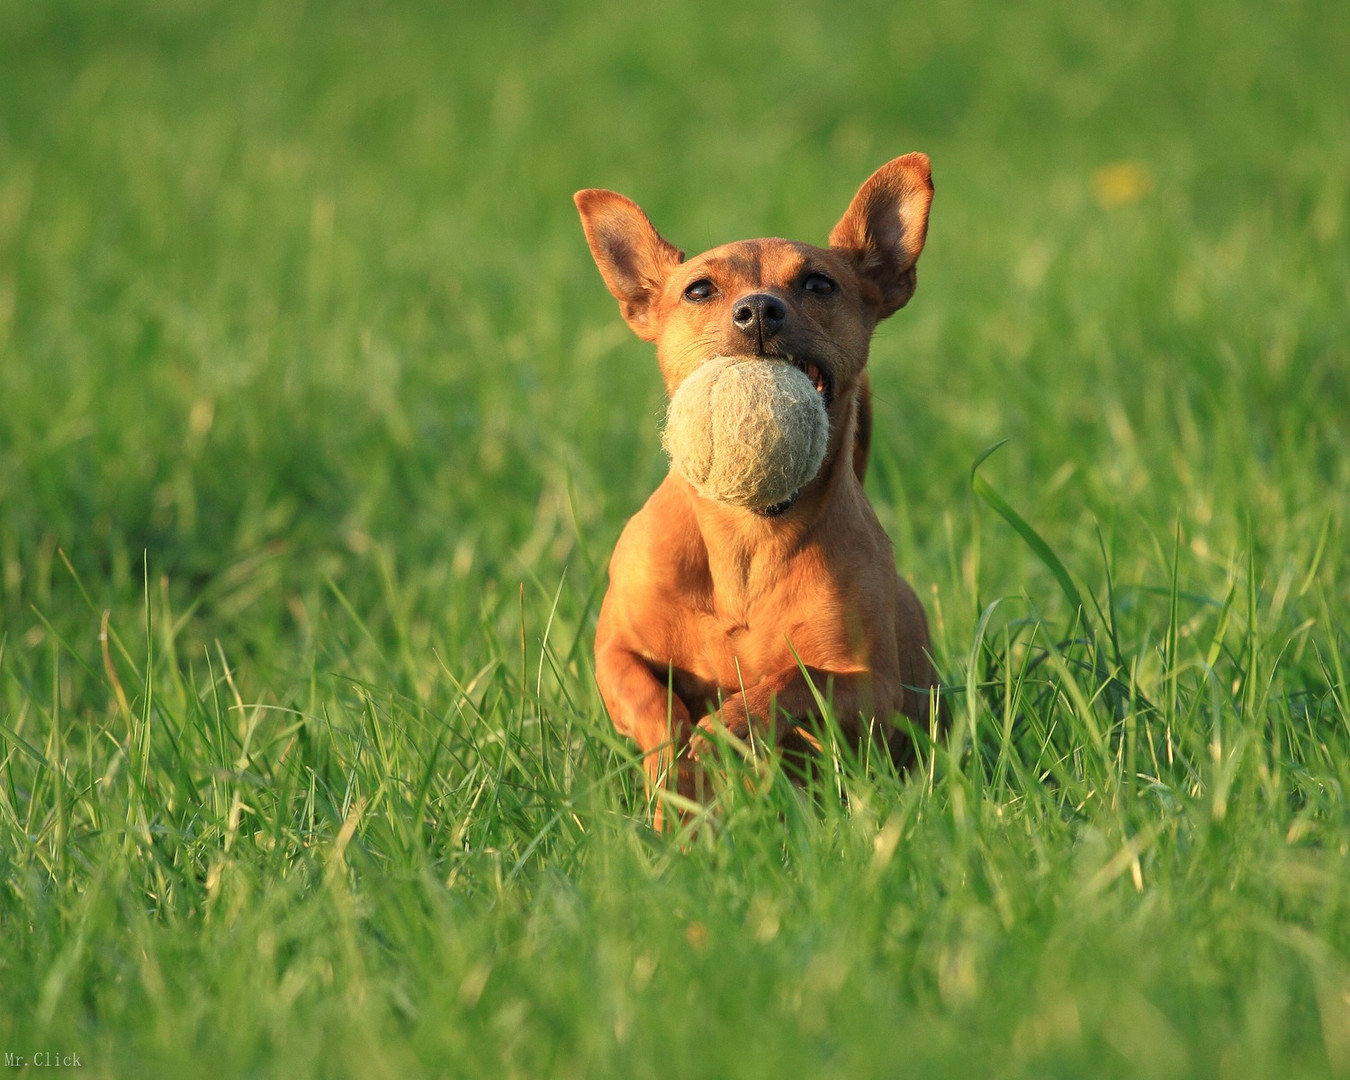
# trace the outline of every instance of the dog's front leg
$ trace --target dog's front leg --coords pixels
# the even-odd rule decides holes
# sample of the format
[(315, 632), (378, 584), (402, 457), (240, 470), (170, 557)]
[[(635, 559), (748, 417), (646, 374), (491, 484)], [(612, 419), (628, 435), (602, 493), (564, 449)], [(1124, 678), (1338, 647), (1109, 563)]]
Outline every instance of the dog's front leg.
[[(689, 710), (683, 700), (671, 690), (669, 684), (659, 679), (648, 661), (632, 650), (611, 642), (596, 650), (596, 677), (602, 697), (617, 730), (635, 741), (644, 756), (644, 769), (651, 791), (673, 787), (680, 795), (692, 799), (697, 798), (699, 766), (684, 753), (692, 726)], [(655, 825), (660, 830), (663, 821), (662, 806), (658, 798), (655, 808)]]
[(875, 679), (870, 671), (832, 672), (818, 668), (795, 666), (724, 699), (720, 707), (701, 719), (689, 747), (689, 755), (696, 760), (706, 756), (710, 748), (709, 735), (721, 729), (746, 742), (753, 733), (776, 744), (788, 730), (812, 717), (820, 718), (821, 709), (816, 696), (828, 703), (844, 735), (851, 738), (859, 737), (866, 719), (876, 709)]

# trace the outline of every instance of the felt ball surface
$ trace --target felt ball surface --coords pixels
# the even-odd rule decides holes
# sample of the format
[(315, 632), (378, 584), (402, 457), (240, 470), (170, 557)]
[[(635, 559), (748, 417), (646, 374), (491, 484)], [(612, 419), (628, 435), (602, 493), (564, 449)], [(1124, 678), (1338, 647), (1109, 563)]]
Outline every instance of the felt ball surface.
[(662, 442), (674, 468), (704, 497), (748, 508), (765, 508), (785, 501), (816, 476), (824, 459), (829, 435), (829, 420), (820, 394), (806, 375), (787, 361), (720, 357), (705, 362), (681, 383), (670, 400)]

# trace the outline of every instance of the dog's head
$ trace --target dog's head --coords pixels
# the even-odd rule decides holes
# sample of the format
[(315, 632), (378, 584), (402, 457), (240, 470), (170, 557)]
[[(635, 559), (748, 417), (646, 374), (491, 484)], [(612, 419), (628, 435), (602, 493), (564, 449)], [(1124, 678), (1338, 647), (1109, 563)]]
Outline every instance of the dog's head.
[(639, 337), (654, 342), (669, 393), (697, 367), (712, 357), (742, 355), (786, 360), (806, 371), (832, 410), (848, 399), (866, 364), (870, 339), (876, 324), (903, 306), (916, 290), (915, 264), (924, 245), (932, 188), (928, 157), (915, 152), (889, 162), (865, 181), (823, 248), (784, 239), (757, 239), (727, 244), (689, 258), (663, 238), (636, 203), (614, 192), (589, 188), (574, 196), (592, 254), (626, 321)]

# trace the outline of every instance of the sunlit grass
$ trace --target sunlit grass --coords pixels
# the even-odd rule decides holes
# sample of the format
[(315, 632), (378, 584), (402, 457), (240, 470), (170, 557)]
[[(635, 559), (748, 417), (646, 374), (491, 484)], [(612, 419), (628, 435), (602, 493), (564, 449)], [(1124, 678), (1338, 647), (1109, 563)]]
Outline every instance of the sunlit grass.
[[(748, 6), (442, 9), (190, 3), (52, 3), (0, 12), (0, 1052), (78, 1054), (90, 1075), (1326, 1076), (1350, 1072), (1350, 759), (1347, 302), (1346, 18), (1336, 6), (1204, 5), (781, 9), (771, 28)], [(660, 477), (659, 382), (648, 348), (628, 335), (590, 262), (568, 197), (583, 185), (623, 189), (688, 250), (754, 233), (822, 239), (872, 167), (913, 148), (933, 156), (938, 195), (915, 302), (877, 335), (871, 362), (878, 426), (869, 490), (930, 615), (950, 722), (905, 776), (832, 743), (805, 785), (765, 757), (728, 757), (715, 810), (672, 837), (650, 832), (639, 764), (605, 717), (594, 684), (590, 642), (612, 541)]]

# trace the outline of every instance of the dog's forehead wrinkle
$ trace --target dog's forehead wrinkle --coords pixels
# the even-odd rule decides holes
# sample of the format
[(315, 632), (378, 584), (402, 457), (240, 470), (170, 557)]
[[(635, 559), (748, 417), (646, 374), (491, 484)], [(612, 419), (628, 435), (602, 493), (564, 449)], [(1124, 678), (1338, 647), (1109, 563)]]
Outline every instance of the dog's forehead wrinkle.
[(759, 246), (757, 242), (750, 241), (739, 244), (716, 249), (706, 253), (697, 260), (699, 269), (707, 271), (715, 276), (758, 282), (762, 272)]

